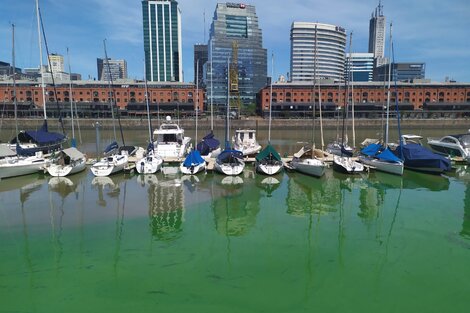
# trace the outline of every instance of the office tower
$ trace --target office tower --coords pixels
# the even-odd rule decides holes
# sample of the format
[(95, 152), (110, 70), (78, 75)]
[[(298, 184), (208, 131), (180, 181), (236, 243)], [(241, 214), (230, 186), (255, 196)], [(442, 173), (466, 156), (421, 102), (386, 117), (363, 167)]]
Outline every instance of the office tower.
[(49, 59), (48, 68), (48, 72), (59, 73), (64, 72), (64, 58), (62, 55), (56, 54), (50, 54), (48, 55)]
[[(204, 86), (203, 81), (203, 70), (204, 66), (208, 59), (208, 45), (206, 44), (198, 44), (194, 45), (194, 83), (198, 83), (199, 87)], [(195, 76), (198, 75), (198, 77)]]
[(143, 22), (143, 28), (146, 72), (147, 80), (165, 82), (174, 81), (179, 82), (183, 82), (182, 61), (181, 22), (181, 12), (178, 6), (178, 2), (174, 0), (142, 0)]
[[(105, 81), (109, 81), (110, 77), (108, 73), (111, 73), (111, 78), (113, 81), (119, 79), (127, 79), (127, 62), (124, 60), (114, 60), (110, 58), (104, 59), (98, 58), (97, 61), (98, 80)], [(109, 62), (109, 68), (107, 67)]]
[(231, 63), (231, 84), (230, 91), (232, 100), (238, 103), (247, 104), (255, 103), (257, 92), (266, 85), (267, 69), (267, 50), (262, 47), (262, 31), (259, 27), (258, 20), (254, 6), (237, 3), (218, 3), (216, 8), (210, 30), (209, 45), (208, 44), (209, 65), (206, 69), (205, 85), (210, 86), (211, 61), (212, 59), (213, 89), (213, 104), (218, 105), (225, 105), (227, 101), (227, 63)]
[(370, 21), (369, 28), (369, 48), (368, 52), (374, 54), (375, 63), (375, 67), (378, 67), (382, 65), (387, 63), (387, 61), (384, 57), (385, 46), (386, 24), (386, 20), (383, 14), (383, 7), (379, 0), (379, 5), (372, 14)]
[(352, 54), (347, 53), (346, 58), (345, 75), (346, 79), (349, 79), (349, 72), (353, 73), (352, 74), (352, 81), (357, 82), (365, 82), (372, 81), (373, 77), (374, 61), (374, 57), (373, 53), (350, 53)]
[(344, 80), (345, 56), (346, 33), (344, 28), (335, 25), (306, 22), (293, 22), (291, 28), (291, 60), (290, 69), (292, 82), (308, 81), (313, 82), (314, 77), (317, 79), (330, 79), (340, 81)]
[[(425, 79), (425, 63), (417, 62), (410, 62), (406, 63), (391, 63), (391, 81), (412, 81), (416, 79)], [(374, 81), (388, 81), (389, 64), (385, 64), (381, 66), (374, 69)]]

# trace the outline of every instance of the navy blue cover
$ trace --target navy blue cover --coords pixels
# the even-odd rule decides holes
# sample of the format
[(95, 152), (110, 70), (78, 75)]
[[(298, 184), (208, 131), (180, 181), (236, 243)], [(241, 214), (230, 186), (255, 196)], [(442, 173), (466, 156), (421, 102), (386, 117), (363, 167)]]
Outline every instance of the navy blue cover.
[(353, 152), (351, 151), (346, 150), (344, 147), (344, 145), (341, 145), (341, 155), (345, 155), (346, 156), (351, 157), (353, 156)]
[(440, 169), (444, 171), (451, 171), (451, 164), (450, 160), (444, 157), (434, 153), (422, 146), (414, 143), (410, 143), (403, 145), (398, 146), (395, 151), (395, 155), (399, 155), (403, 152), (404, 162), (405, 166), (412, 167), (417, 169), (422, 168), (431, 168)]
[(221, 152), (217, 158), (218, 161), (223, 163), (230, 162), (230, 160), (234, 158), (243, 159), (243, 154), (241, 151), (235, 150), (225, 150)]
[(204, 163), (205, 161), (201, 156), (199, 152), (200, 151), (194, 150), (190, 152), (183, 163), (183, 166), (188, 168), (192, 166), (198, 165)]
[(196, 149), (196, 150), (200, 152), (201, 155), (207, 155), (212, 151), (218, 148), (220, 144), (219, 140), (215, 139), (214, 135), (212, 131), (204, 137), (202, 141), (197, 144)]
[(149, 142), (148, 146), (147, 147), (147, 152), (149, 153), (154, 151), (154, 147), (153, 142)]
[(113, 151), (113, 150), (117, 150), (119, 147), (116, 141), (114, 141), (111, 143), (105, 148), (104, 153), (107, 154)]

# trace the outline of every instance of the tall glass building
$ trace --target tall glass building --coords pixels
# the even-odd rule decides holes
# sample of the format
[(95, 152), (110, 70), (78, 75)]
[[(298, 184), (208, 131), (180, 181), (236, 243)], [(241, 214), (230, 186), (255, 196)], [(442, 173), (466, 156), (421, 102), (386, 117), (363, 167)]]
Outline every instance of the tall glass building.
[(152, 81), (167, 82), (172, 81), (183, 82), (182, 65), (181, 21), (181, 12), (178, 6), (178, 2), (174, 0), (142, 0), (143, 22), (144, 48), (145, 52), (146, 74), (147, 80)]
[(346, 36), (345, 29), (338, 26), (327, 24), (307, 22), (293, 22), (291, 28), (291, 82), (303, 82), (301, 81), (313, 82), (313, 79), (330, 79), (340, 81), (344, 80), (345, 54)]
[(353, 74), (352, 75), (352, 81), (357, 82), (365, 82), (372, 81), (373, 79), (374, 61), (374, 57), (373, 53), (350, 53), (346, 54), (346, 58), (345, 75), (346, 79), (349, 79), (349, 73)]
[(242, 104), (248, 104), (255, 103), (258, 91), (266, 85), (267, 73), (267, 50), (262, 47), (262, 32), (259, 26), (254, 6), (236, 3), (219, 3), (216, 8), (210, 30), (210, 34), (208, 48), (208, 62), (206, 68), (205, 84), (208, 91), (209, 100), (211, 96), (211, 78), (212, 80), (212, 97), (214, 105), (225, 105), (227, 101), (227, 62), (234, 63), (237, 65), (238, 87), (238, 95)]

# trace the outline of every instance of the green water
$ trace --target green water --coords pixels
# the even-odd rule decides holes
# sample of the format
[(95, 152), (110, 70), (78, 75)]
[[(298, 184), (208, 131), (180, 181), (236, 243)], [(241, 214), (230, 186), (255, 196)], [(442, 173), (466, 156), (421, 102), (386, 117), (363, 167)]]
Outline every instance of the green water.
[(144, 177), (120, 174), (104, 179), (95, 179), (89, 171), (60, 180), (34, 175), (0, 181), (0, 312), (376, 312), (466, 312), (470, 304), (468, 293), (470, 289), (470, 171), (463, 167), (448, 177), (431, 176), (407, 171), (403, 178), (375, 172), (353, 178), (327, 171), (325, 177), (318, 179), (294, 173), (283, 173), (270, 182), (247, 167), (243, 176), (236, 180), (212, 173), (192, 177), (153, 175)]

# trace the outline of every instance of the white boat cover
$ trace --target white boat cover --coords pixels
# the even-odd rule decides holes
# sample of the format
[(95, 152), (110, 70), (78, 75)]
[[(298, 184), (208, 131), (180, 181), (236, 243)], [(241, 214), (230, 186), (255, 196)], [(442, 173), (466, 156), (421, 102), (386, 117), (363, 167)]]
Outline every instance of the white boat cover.
[(2, 158), (12, 156), (16, 156), (16, 153), (7, 146), (2, 144), (0, 144), (0, 158)]
[(62, 150), (63, 153), (67, 155), (72, 159), (70, 160), (78, 160), (83, 158), (84, 156), (82, 153), (75, 148), (73, 147), (69, 148), (67, 148)]

